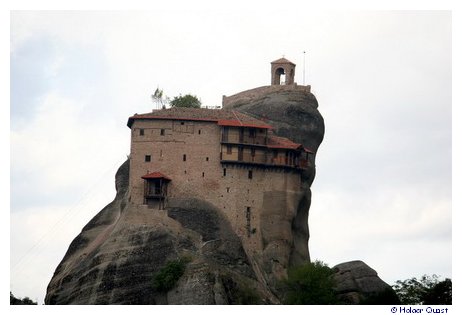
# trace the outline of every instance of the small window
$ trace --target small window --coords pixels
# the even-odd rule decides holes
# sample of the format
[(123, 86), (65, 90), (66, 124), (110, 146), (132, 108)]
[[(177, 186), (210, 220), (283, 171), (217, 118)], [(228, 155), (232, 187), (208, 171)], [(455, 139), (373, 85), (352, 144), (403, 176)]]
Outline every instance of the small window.
[(230, 189), (230, 187), (227, 187), (227, 193), (229, 193)]
[(139, 129), (139, 134), (140, 136), (144, 136), (144, 129)]
[(251, 150), (251, 156), (254, 157), (255, 157), (255, 148), (252, 147)]
[(231, 145), (227, 145), (227, 152), (228, 156), (230, 154), (232, 154), (232, 146)]
[(248, 178), (251, 179), (253, 178), (253, 172), (254, 171), (250, 170), (248, 172)]
[(209, 157), (206, 157), (206, 161), (209, 161)]
[(251, 138), (255, 138), (256, 136), (256, 129), (249, 129), (249, 137)]
[(224, 168), (223, 171), (223, 175), (225, 178), (226, 174), (226, 168)]
[(205, 174), (206, 173), (202, 172), (202, 177), (206, 176), (205, 175)]
[(186, 161), (186, 154), (183, 154), (183, 161)]
[(145, 155), (145, 162), (151, 162), (151, 155)]
[(181, 122), (181, 125), (184, 125), (184, 122)]
[(165, 135), (165, 129), (161, 129), (160, 131), (160, 135), (163, 136)]
[(198, 132), (199, 136), (201, 134), (201, 130), (199, 128)]
[(251, 231), (251, 209), (252, 208), (248, 207), (246, 209), (246, 224), (247, 236), (250, 237)]

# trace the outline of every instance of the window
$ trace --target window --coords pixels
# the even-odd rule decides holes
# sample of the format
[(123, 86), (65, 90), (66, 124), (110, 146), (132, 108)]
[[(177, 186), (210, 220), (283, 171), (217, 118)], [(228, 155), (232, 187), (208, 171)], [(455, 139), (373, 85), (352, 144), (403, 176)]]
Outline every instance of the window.
[(247, 207), (246, 212), (246, 224), (247, 236), (250, 237), (251, 227), (251, 208), (249, 207)]
[(251, 138), (255, 138), (256, 136), (256, 129), (249, 129), (249, 137)]
[(183, 161), (186, 161), (186, 154), (183, 154)]
[(206, 161), (209, 161), (209, 157), (206, 157)]
[(251, 179), (253, 178), (253, 172), (254, 171), (250, 170), (248, 172), (248, 178)]
[(224, 168), (223, 171), (223, 175), (225, 178), (226, 174), (226, 168)]
[(205, 175), (205, 174), (206, 173), (202, 172), (202, 177), (206, 176)]
[(160, 181), (161, 180), (153, 180), (148, 182), (148, 196), (157, 196), (162, 194), (162, 185)]
[(277, 158), (278, 154), (278, 152), (279, 151), (275, 150), (273, 152), (273, 158)]
[(140, 136), (144, 136), (144, 129), (139, 129), (139, 134)]
[(160, 135), (163, 136), (165, 135), (165, 129), (161, 129), (160, 131)]
[(254, 157), (255, 157), (255, 148), (252, 147), (251, 150), (251, 156)]
[(184, 122), (181, 122), (181, 125), (184, 125)]
[(241, 146), (239, 146), (238, 149), (238, 161), (243, 161), (244, 152), (244, 148)]
[(230, 189), (230, 187), (227, 187), (227, 193), (229, 193)]
[(232, 154), (232, 146), (231, 145), (227, 145), (227, 152), (228, 156), (230, 154)]
[(145, 162), (151, 162), (151, 155), (145, 155)]
[(199, 128), (198, 132), (199, 136), (201, 134), (201, 130)]
[(222, 140), (224, 142), (228, 142), (228, 140), (229, 128), (227, 127), (223, 127)]

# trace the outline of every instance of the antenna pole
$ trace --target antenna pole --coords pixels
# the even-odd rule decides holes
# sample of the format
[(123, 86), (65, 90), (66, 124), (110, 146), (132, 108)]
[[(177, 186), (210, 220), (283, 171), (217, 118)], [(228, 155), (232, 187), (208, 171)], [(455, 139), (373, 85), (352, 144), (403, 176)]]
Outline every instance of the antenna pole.
[(305, 55), (306, 51), (303, 51), (303, 85), (305, 85)]

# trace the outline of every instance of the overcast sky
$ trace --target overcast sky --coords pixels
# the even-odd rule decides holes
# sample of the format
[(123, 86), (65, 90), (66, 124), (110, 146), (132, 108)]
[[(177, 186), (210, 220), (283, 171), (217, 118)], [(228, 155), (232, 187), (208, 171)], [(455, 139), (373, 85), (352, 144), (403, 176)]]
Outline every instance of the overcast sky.
[(10, 139), (11, 143), (10, 190), (10, 288), (16, 296), (28, 296), (42, 304), (48, 282), (72, 240), (89, 220), (115, 197), (114, 174), (129, 153), (130, 131), (126, 124), (129, 115), (151, 111), (150, 94), (159, 86), (169, 96), (190, 93), (197, 95), (204, 105), (221, 105), (222, 96), (270, 84), (270, 62), (283, 56), (297, 64), (295, 80), (302, 85), (305, 50), (305, 83), (311, 85), (326, 124), (326, 133), (317, 155), (317, 175), (312, 188), (312, 203), (309, 217), (311, 258), (322, 260), (331, 266), (351, 260), (362, 260), (376, 270), (381, 278), (392, 285), (395, 281), (428, 274), (452, 277), (451, 222), (451, 13), (447, 11), (414, 12), (386, 11), (316, 11), (276, 6), (258, 12), (254, 10), (197, 9), (132, 12), (35, 12), (17, 11), (11, 13), (10, 48)]

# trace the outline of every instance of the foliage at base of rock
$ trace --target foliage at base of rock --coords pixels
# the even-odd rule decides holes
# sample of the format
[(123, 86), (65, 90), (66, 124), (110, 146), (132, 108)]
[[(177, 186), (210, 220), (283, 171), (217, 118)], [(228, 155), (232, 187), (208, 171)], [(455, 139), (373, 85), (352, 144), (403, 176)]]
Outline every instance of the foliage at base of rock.
[(428, 305), (448, 305), (452, 304), (452, 283), (451, 279), (447, 279), (440, 281), (438, 275), (427, 276), (429, 275), (424, 275), (418, 280), (416, 277), (401, 281), (397, 281), (393, 288), (398, 296), (402, 304), (409, 305), (419, 305), (423, 304)]
[(33, 302), (30, 298), (26, 297), (22, 298), (23, 299), (17, 298), (10, 292), (10, 305), (37, 305), (37, 302)]
[(284, 304), (293, 304), (302, 305), (311, 304), (316, 305), (335, 304), (339, 303), (334, 290), (334, 281), (332, 277), (333, 271), (324, 263), (320, 261), (315, 261), (315, 262), (292, 268), (288, 270), (288, 279), (284, 283), (286, 293), (284, 299)]
[(371, 294), (364, 299), (358, 304), (367, 305), (399, 305), (400, 301), (397, 296), (395, 292), (391, 289), (386, 289), (386, 290), (379, 292)]
[(223, 275), (221, 280), (228, 296), (230, 304), (241, 305), (251, 305), (262, 304), (262, 300), (256, 292), (247, 284), (242, 282), (238, 283), (229, 275)]

